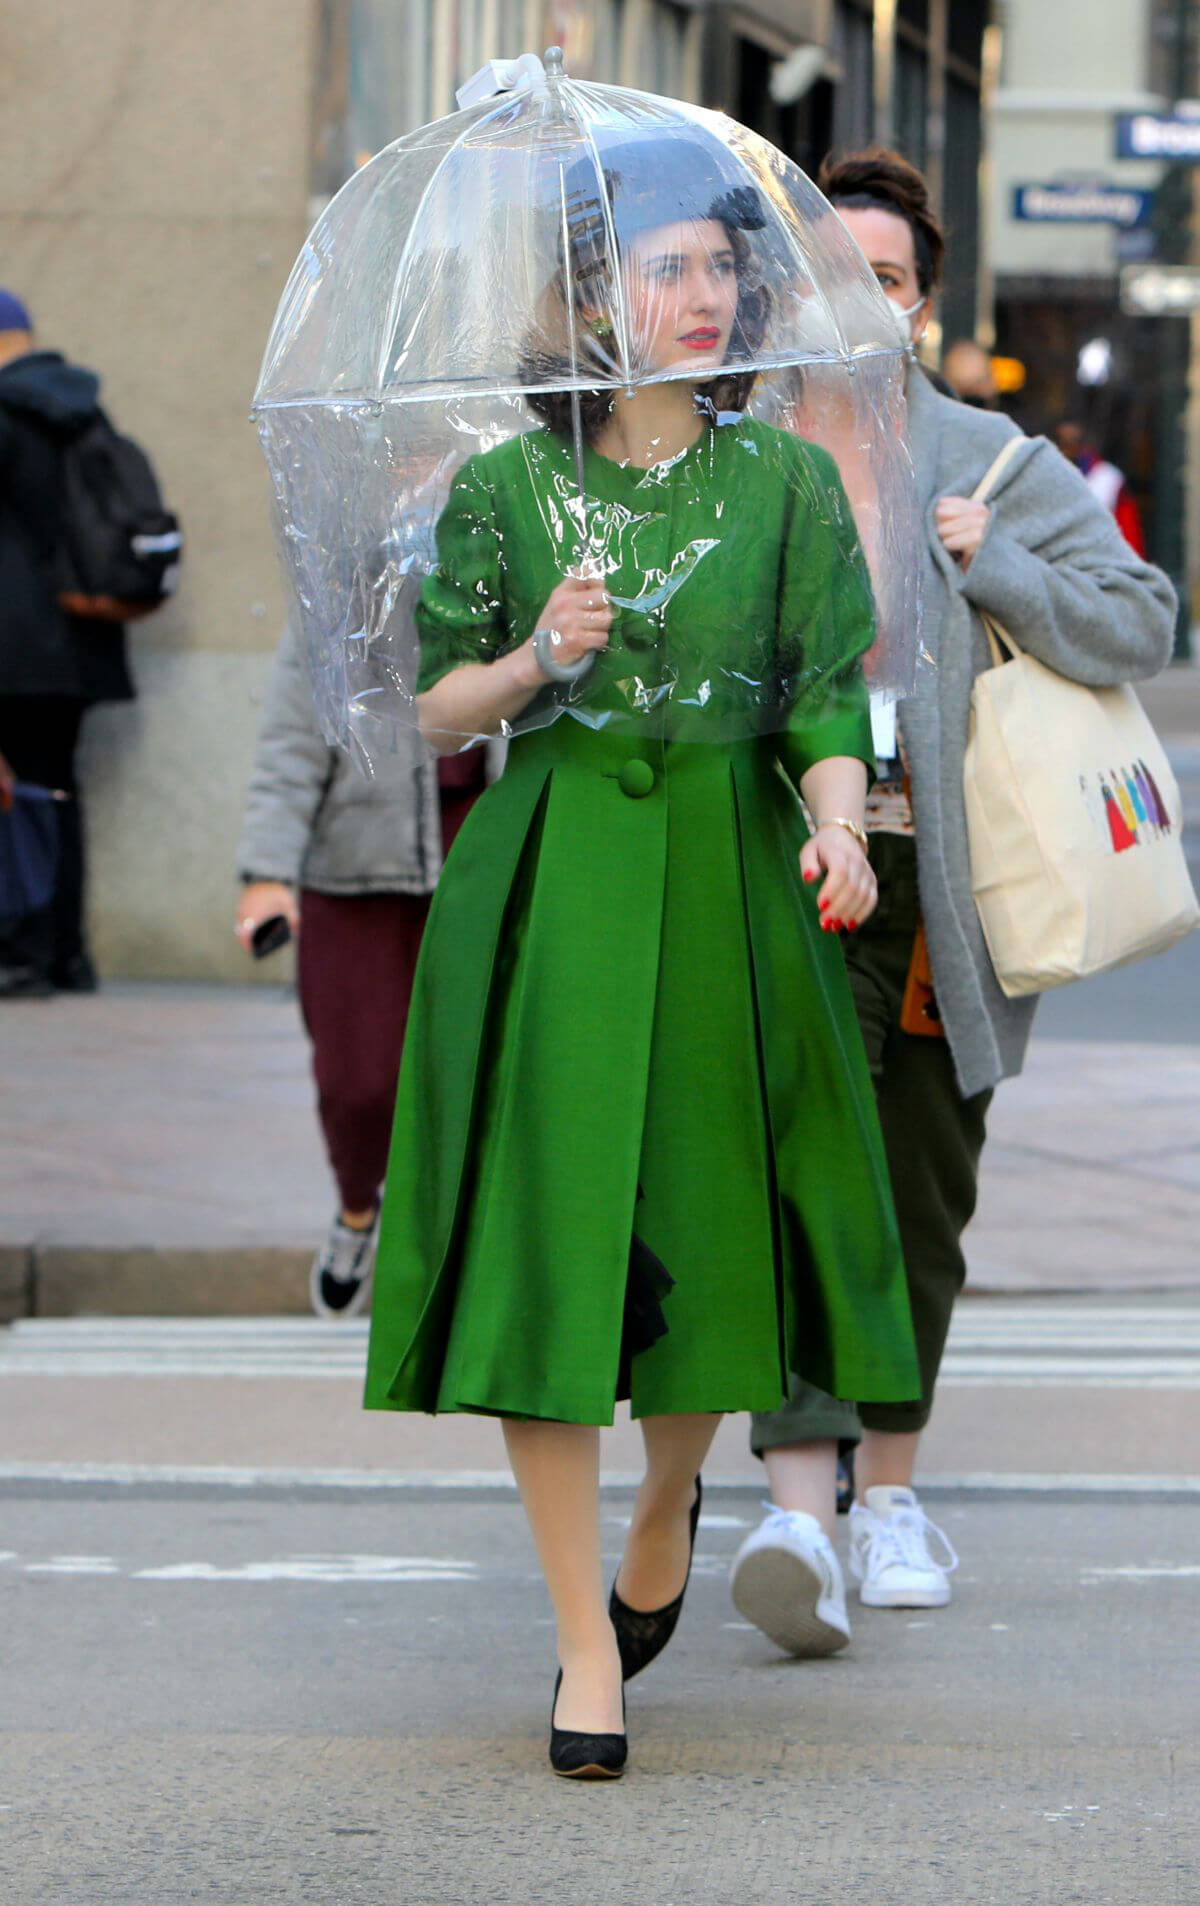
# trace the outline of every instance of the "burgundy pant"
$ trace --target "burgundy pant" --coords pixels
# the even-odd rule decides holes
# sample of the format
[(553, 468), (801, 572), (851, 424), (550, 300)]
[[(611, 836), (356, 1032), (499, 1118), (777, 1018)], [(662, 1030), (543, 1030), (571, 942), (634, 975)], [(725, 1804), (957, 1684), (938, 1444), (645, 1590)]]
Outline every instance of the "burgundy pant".
[[(302, 1017), (311, 1042), (320, 1122), (343, 1207), (354, 1213), (374, 1206), (385, 1173), (402, 1047), (418, 953), (431, 897), (403, 895), (332, 896), (301, 889), (297, 976)], [(467, 757), (451, 757), (441, 766), (443, 839), (447, 852), (482, 783), (482, 749)], [(471, 780), (463, 778), (469, 761)]]

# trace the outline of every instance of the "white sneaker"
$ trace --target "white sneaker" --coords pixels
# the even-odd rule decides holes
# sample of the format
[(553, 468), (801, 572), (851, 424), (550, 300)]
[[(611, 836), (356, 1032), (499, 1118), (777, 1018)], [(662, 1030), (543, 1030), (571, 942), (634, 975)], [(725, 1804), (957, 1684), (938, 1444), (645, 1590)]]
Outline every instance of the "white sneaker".
[[(952, 1599), (948, 1576), (958, 1565), (958, 1558), (947, 1536), (925, 1514), (912, 1488), (879, 1484), (866, 1490), (865, 1504), (852, 1505), (849, 1518), (851, 1572), (860, 1583), (859, 1598), (865, 1606), (903, 1608), (944, 1606)], [(946, 1557), (939, 1563), (929, 1551), (930, 1536), (942, 1545)]]
[(766, 1519), (743, 1541), (731, 1568), (731, 1596), (738, 1611), (787, 1653), (799, 1657), (821, 1657), (842, 1649), (850, 1638), (842, 1571), (833, 1548), (817, 1519), (806, 1513), (781, 1509), (769, 1504)]
[(315, 1315), (326, 1319), (343, 1320), (356, 1316), (363, 1310), (370, 1298), (379, 1228), (378, 1207), (370, 1225), (362, 1230), (343, 1225), (339, 1216), (335, 1216), (325, 1240), (314, 1259), (310, 1275), (310, 1302)]

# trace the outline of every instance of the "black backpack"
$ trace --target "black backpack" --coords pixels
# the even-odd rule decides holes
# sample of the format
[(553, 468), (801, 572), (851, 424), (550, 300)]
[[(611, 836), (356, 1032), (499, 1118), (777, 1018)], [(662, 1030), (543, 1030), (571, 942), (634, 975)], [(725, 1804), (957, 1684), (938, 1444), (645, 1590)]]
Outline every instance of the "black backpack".
[(124, 621), (143, 616), (160, 607), (176, 589), (182, 548), (178, 518), (164, 507), (157, 480), (148, 458), (135, 442), (117, 433), (104, 413), (98, 410), (81, 431), (62, 446), (59, 541), (55, 559), (55, 592), (59, 605), (73, 615), (107, 621)]

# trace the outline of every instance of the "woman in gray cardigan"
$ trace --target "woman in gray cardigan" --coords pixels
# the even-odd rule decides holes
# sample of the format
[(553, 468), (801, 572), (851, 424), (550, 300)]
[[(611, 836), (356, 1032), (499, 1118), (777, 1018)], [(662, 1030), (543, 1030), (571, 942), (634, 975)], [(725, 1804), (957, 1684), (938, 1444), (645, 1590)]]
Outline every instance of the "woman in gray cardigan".
[(346, 753), (330, 747), (319, 731), (308, 675), (293, 631), (282, 638), (269, 683), (238, 850), (240, 888), (234, 931), (248, 951), (267, 923), (280, 918), (298, 938), (297, 980), (302, 1016), (311, 1041), (320, 1123), (340, 1202), (310, 1273), (310, 1297), (318, 1316), (345, 1319), (362, 1309), (370, 1292), (379, 1206), (409, 1000), (425, 919), (446, 851), (496, 758), (478, 749), (437, 762), (415, 729), (397, 731), (396, 752), (380, 757), (368, 778)]
[[(1068, 678), (1100, 686), (1151, 677), (1170, 657), (1176, 605), (1168, 579), (1135, 556), (1077, 471), (1044, 438), (1025, 439), (983, 504), (970, 497), (1003, 445), (1020, 432), (1008, 418), (943, 397), (914, 362), (907, 383), (909, 429), (924, 526), (924, 641), (937, 668), (934, 691), (901, 705), (894, 737), (878, 722), (879, 776), (866, 816), (880, 904), (866, 927), (844, 939), (849, 974), (875, 1084), (902, 1235), (924, 1392), (913, 1404), (853, 1407), (798, 1384), (782, 1411), (754, 1419), (751, 1444), (766, 1461), (773, 1507), (735, 1559), (731, 1589), (738, 1609), (791, 1654), (833, 1653), (850, 1639), (841, 1571), (832, 1546), (838, 1444), (857, 1443), (857, 1499), (850, 1512), (850, 1560), (864, 1605), (938, 1607), (949, 1600), (953, 1551), (925, 1515), (911, 1485), (919, 1437), (928, 1418), (953, 1303), (966, 1275), (960, 1239), (974, 1208), (987, 1107), (997, 1081), (1020, 1072), (1036, 1002), (1003, 995), (989, 960), (971, 894), (962, 780), (972, 682), (990, 662), (978, 610), (991, 611), (1034, 656)], [(942, 267), (943, 239), (921, 175), (896, 154), (875, 150), (826, 164), (819, 182), (867, 256), (915, 346), (929, 320)]]

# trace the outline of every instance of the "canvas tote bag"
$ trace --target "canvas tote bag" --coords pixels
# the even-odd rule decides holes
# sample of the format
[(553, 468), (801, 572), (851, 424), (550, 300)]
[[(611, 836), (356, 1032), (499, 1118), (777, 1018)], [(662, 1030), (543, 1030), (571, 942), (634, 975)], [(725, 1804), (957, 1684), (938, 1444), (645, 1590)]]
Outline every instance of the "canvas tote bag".
[[(1200, 923), (1200, 914), (1181, 844), (1182, 803), (1167, 758), (1131, 686), (1095, 688), (1073, 682), (1022, 651), (1008, 630), (981, 611), (993, 665), (974, 681), (963, 781), (973, 896), (1000, 987), (1009, 998), (1034, 994), (1167, 950)], [(973, 492), (983, 502), (1022, 438), (1013, 438)]]

